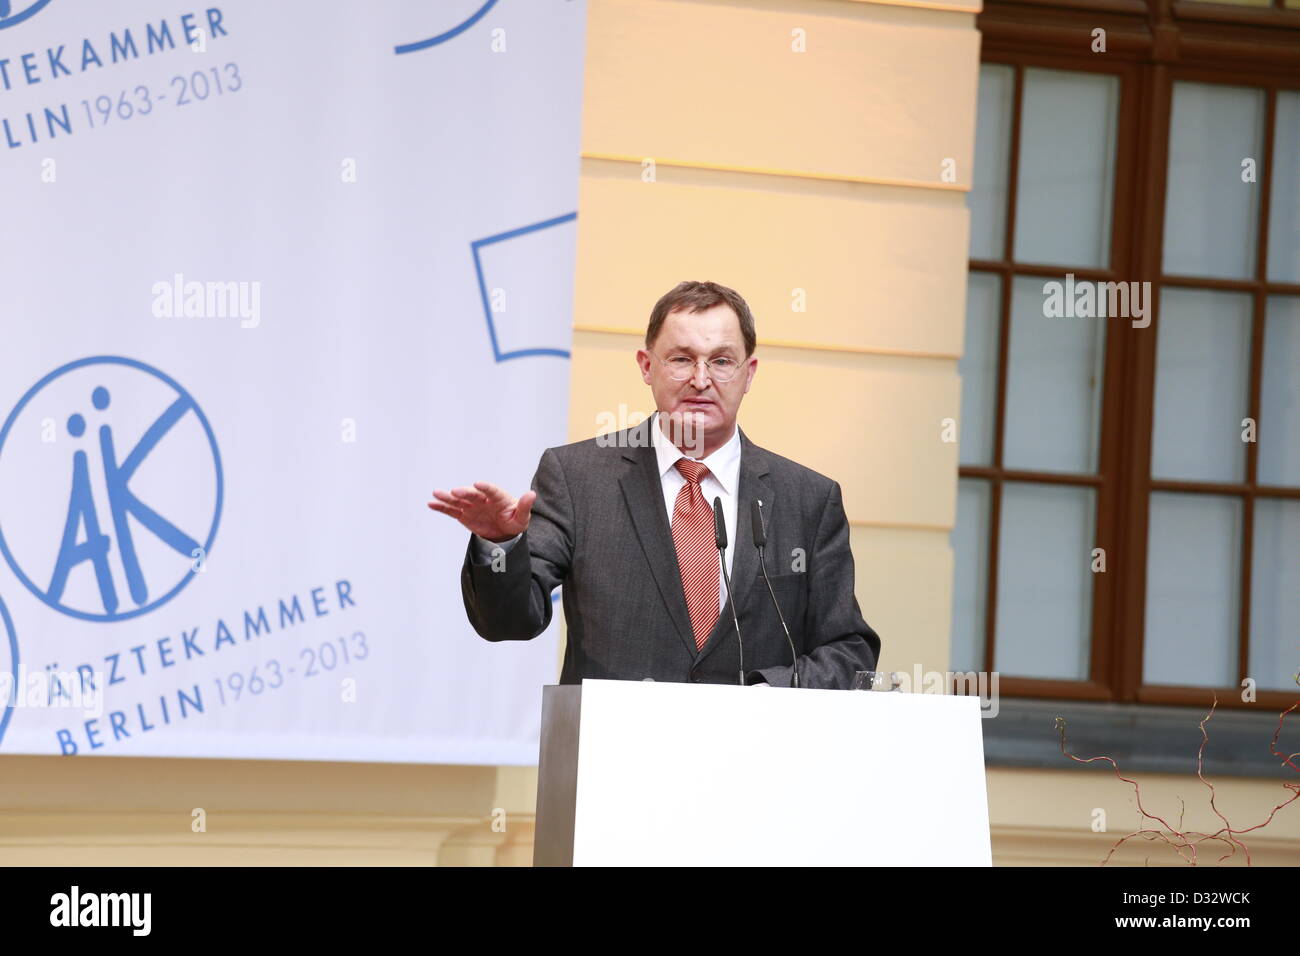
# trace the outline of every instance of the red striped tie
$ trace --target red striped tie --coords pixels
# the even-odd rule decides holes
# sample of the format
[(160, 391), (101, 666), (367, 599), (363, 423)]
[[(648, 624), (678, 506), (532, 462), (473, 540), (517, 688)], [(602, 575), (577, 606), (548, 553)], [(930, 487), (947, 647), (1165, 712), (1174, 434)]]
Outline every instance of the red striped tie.
[(682, 458), (674, 465), (687, 480), (676, 498), (671, 526), (690, 620), (694, 631), (697, 650), (702, 649), (718, 618), (720, 594), (718, 558), (714, 530), (713, 512), (706, 502), (700, 488), (700, 481), (709, 474), (708, 468), (701, 463)]

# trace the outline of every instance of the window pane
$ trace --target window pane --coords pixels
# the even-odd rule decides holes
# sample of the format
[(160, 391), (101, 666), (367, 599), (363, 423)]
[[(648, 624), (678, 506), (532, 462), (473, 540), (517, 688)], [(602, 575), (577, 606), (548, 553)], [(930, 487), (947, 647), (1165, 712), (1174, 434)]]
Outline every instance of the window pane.
[(1002, 516), (999, 542), (995, 666), (1003, 675), (1080, 680), (1089, 677), (1092, 591), (1091, 553), (1094, 537), (1094, 492), (1087, 488), (1009, 482), (1003, 485)]
[(954, 671), (983, 670), (987, 597), (988, 531), (990, 488), (988, 481), (962, 478), (959, 482), (957, 522), (951, 537), (955, 563), (952, 635), (950, 657)]
[(972, 272), (969, 276), (964, 349), (958, 368), (962, 383), (959, 458), (960, 464), (987, 465), (992, 463), (993, 429), (996, 412), (996, 401), (1000, 278), (995, 274)]
[(1238, 659), (1241, 500), (1205, 494), (1152, 493), (1150, 504), (1144, 656), (1144, 683), (1206, 687), (1236, 685)]
[(1227, 278), (1249, 278), (1255, 275), (1256, 227), (1258, 184), (1243, 182), (1242, 161), (1248, 157), (1260, 164), (1263, 91), (1250, 88), (1183, 82), (1174, 84), (1170, 136), (1164, 242), (1164, 273)]
[(1039, 69), (1025, 69), (1017, 192), (1017, 214), (1014, 258), (1021, 262), (1103, 267), (1109, 265), (1109, 258), (1119, 80), (1109, 75)]
[(1296, 691), (1294, 676), (1300, 667), (1300, 547), (1300, 502), (1265, 498), (1256, 500), (1253, 540), (1250, 644), (1248, 676), (1254, 677), (1260, 689)]
[[(1270, 297), (1267, 307), (1263, 359), (1259, 440), (1258, 476), (1261, 484), (1270, 485), (1300, 486), (1300, 297)], [(1296, 642), (1300, 645), (1300, 631)]]
[(972, 191), (968, 194), (971, 226), (970, 257), (974, 259), (1000, 259), (1004, 258), (1009, 155), (1014, 86), (1014, 68), (1005, 65), (981, 64), (979, 77), (977, 123)]
[(1093, 473), (1096, 468), (1104, 355), (1105, 319), (1096, 318), (1066, 318), (1046, 315), (1047, 282), (1038, 277), (1020, 277), (1014, 280), (1008, 351), (1006, 414), (1003, 462), (1006, 468), (1079, 473)]
[(1274, 156), (1271, 191), (1267, 273), (1270, 281), (1300, 283), (1300, 175), (1296, 175), (1300, 167), (1300, 92), (1280, 91), (1277, 98), (1274, 144)]
[(1242, 419), (1247, 417), (1251, 299), (1247, 294), (1173, 288), (1162, 289), (1157, 348), (1152, 464), (1152, 475), (1158, 478), (1231, 482), (1244, 479), (1245, 445), (1242, 440)]

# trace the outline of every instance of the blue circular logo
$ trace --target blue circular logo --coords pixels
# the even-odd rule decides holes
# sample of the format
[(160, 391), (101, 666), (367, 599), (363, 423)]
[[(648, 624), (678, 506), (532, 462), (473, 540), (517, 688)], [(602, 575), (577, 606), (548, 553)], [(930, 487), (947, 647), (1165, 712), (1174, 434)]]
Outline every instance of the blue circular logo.
[[(22, 690), (18, 685), (19, 652), (14, 625), (4, 602), (0, 599), (0, 625), (8, 641), (0, 640), (0, 673), (12, 673), (9, 693), (6, 700), (0, 702), (3, 712), (0, 716), (0, 742), (2, 742), (15, 705)], [(3, 666), (7, 654), (8, 666)]]
[(18, 24), (26, 20), (42, 10), (51, 0), (34, 0), (24, 5), (20, 2), (16, 4), (10, 0), (0, 0), (0, 29), (4, 29)]
[(74, 361), (47, 374), (23, 396), (0, 429), (0, 552), (22, 584), (49, 607), (81, 620), (119, 621), (145, 614), (176, 596), (205, 566), (219, 523), (224, 493), (220, 454), (209, 422), (190, 394), (169, 375), (133, 359), (101, 355)]

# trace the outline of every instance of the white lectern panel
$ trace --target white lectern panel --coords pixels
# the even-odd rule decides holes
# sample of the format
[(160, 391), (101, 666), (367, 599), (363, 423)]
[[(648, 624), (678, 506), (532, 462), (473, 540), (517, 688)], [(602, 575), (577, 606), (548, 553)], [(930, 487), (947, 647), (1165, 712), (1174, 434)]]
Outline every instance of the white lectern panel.
[(575, 865), (992, 865), (979, 704), (976, 697), (645, 682), (585, 680), (582, 684), (573, 855)]

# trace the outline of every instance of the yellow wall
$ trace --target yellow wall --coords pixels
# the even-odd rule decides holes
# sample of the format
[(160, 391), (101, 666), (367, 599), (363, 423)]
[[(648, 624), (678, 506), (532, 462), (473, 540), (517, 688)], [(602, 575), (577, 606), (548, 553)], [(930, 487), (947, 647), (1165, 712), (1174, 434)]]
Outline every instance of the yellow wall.
[[(589, 0), (570, 429), (573, 440), (596, 434), (599, 413), (651, 411), (633, 359), (653, 301), (682, 278), (712, 279), (739, 289), (756, 312), (760, 371), (739, 419), (754, 441), (836, 478), (843, 486), (864, 614), (883, 637), (882, 665), (891, 670), (944, 670), (948, 667), (957, 463), (956, 445), (942, 441), (942, 419), (958, 419), (968, 226), (964, 192), (970, 188), (979, 47), (974, 2), (858, 2), (854, 0)], [(530, 860), (536, 769), (275, 762), (0, 756), (0, 863), (372, 863), (526, 865)], [(1004, 863), (1097, 862), (1132, 817), (1128, 791), (1106, 775), (1068, 768), (1054, 771), (993, 770), (988, 779), (996, 861)], [(1300, 862), (1299, 820), (1251, 842), (1259, 862)], [(1248, 780), (1221, 783), (1222, 798), (1252, 817), (1280, 788)], [(1154, 778), (1151, 797), (1176, 809), (1176, 793), (1194, 801), (1194, 781)], [(1090, 831), (1095, 806), (1108, 809), (1111, 835)], [(192, 810), (206, 810), (207, 832), (192, 833)]]

